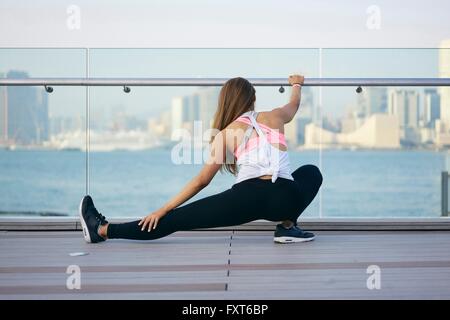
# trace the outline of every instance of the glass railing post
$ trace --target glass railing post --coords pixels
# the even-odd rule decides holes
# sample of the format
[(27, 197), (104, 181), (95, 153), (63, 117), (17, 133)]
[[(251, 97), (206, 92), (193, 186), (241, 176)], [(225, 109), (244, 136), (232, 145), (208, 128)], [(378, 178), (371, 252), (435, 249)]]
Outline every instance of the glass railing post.
[[(89, 170), (90, 166), (90, 154), (89, 150), (90, 144), (90, 86), (85, 86), (85, 99), (86, 97), (85, 106), (85, 140), (86, 138), (85, 145), (85, 172), (86, 194), (90, 194), (90, 174)], [(89, 71), (90, 66), (89, 64), (90, 60), (89, 53), (89, 48), (85, 48), (85, 71), (86, 79), (89, 79), (90, 74)]]
[(448, 207), (449, 192), (448, 185), (449, 176), (448, 171), (443, 171), (441, 175), (441, 216), (446, 217), (447, 217), (449, 212)]

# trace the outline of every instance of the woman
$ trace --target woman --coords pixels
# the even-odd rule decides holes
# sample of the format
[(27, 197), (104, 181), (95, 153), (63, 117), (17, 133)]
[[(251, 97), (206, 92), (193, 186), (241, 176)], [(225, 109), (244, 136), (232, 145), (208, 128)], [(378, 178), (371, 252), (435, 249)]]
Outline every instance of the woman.
[[(254, 106), (256, 98), (254, 86), (247, 80), (240, 77), (229, 79), (221, 89), (213, 126), (219, 132), (211, 138), (210, 157), (198, 175), (194, 178), (175, 196), (162, 207), (140, 220), (119, 224), (109, 223), (96, 209), (90, 196), (85, 196), (80, 203), (80, 214), (85, 240), (93, 243), (115, 238), (146, 240), (161, 238), (177, 231), (238, 225), (259, 219), (283, 222), (276, 226), (274, 241), (280, 243), (301, 242), (313, 240), (314, 234), (301, 230), (297, 225), (297, 219), (314, 198), (322, 183), (322, 176), (318, 168), (312, 165), (301, 166), (291, 174), (284, 132), (284, 125), (293, 119), (300, 105), (301, 87), (305, 77), (298, 75), (292, 75), (288, 77), (292, 88), (290, 100), (286, 105), (267, 112), (254, 112)], [(235, 184), (229, 190), (180, 206), (207, 186), (219, 170), (225, 170), (237, 176)]]

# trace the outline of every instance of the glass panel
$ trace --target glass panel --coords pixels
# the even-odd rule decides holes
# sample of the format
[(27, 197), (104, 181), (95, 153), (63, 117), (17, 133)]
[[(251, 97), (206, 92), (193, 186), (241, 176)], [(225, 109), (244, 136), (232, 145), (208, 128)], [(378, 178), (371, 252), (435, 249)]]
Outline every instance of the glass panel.
[[(131, 87), (131, 92), (127, 94), (119, 87), (91, 88), (91, 192), (97, 201), (99, 209), (111, 216), (141, 216), (161, 206), (187, 183), (201, 169), (201, 163), (175, 164), (170, 155), (177, 142), (173, 133), (178, 129), (185, 129), (192, 133), (195, 121), (201, 121), (200, 133), (208, 129), (216, 108), (220, 87)], [(239, 76), (247, 78), (266, 77), (286, 77), (290, 74), (299, 72), (311, 77), (318, 77), (318, 49), (91, 49), (90, 71), (91, 77), (212, 77), (229, 78)], [(318, 163), (318, 151), (303, 153), (293, 150), (303, 142), (303, 127), (313, 117), (313, 98), (317, 96), (317, 89), (305, 88), (305, 94), (311, 97), (310, 105), (298, 115), (294, 124), (290, 125), (287, 134), (292, 152), (291, 161), (293, 168), (308, 163)], [(290, 92), (288, 88), (281, 95), (276, 87), (256, 87), (256, 110), (267, 110), (287, 103)], [(219, 173), (209, 186), (190, 201), (226, 190), (235, 182), (233, 176)], [(319, 216), (316, 200), (303, 216)], [(192, 147), (191, 162), (195, 161)]]
[[(54, 87), (53, 93), (49, 94), (41, 87), (0, 87), (0, 216), (76, 215), (77, 211), (77, 202), (85, 189), (85, 165), (83, 149), (85, 144), (85, 88), (77, 87)], [(85, 77), (85, 54), (83, 49), (0, 49), (0, 77), (16, 78), (33, 77)]]
[[(395, 87), (384, 88), (366, 87), (359, 94), (351, 87), (304, 87), (301, 108), (294, 121), (286, 127), (292, 170), (309, 163), (317, 165), (325, 178), (321, 191), (301, 217), (435, 217), (440, 215), (440, 172), (448, 169), (449, 156), (445, 151), (450, 144), (449, 88)], [(200, 170), (201, 163), (176, 165), (170, 155), (178, 141), (173, 133), (178, 129), (194, 130), (194, 120), (201, 120), (201, 133), (208, 128), (215, 109), (220, 87), (132, 87), (130, 93), (125, 93), (122, 87), (92, 87), (90, 91), (91, 115), (91, 190), (101, 211), (111, 216), (140, 216), (160, 206)], [(85, 142), (85, 87), (56, 87), (50, 95), (40, 87), (0, 87), (0, 183), (0, 211), (2, 215), (58, 214), (75, 215), (79, 198), (85, 191)], [(91, 49), (90, 66), (91, 77), (261, 77), (285, 77), (292, 73), (301, 73), (308, 77), (319, 77), (320, 66), (324, 77), (450, 77), (450, 49), (324, 49), (320, 60), (318, 49)], [(85, 49), (0, 49), (0, 77), (85, 77)], [(274, 87), (257, 87), (256, 110), (267, 110), (286, 103), (289, 96), (289, 87), (283, 95)], [(219, 174), (212, 184), (192, 200), (222, 191), (231, 186), (234, 177)]]
[[(358, 94), (353, 87), (323, 87), (322, 91), (323, 105), (322, 130), (317, 127), (311, 127), (307, 134), (308, 138), (316, 135), (317, 147), (322, 148), (322, 170), (324, 175), (323, 196), (323, 213), (325, 217), (376, 217), (380, 218), (403, 217), (436, 217), (440, 215), (441, 202), (441, 172), (445, 166), (445, 152), (439, 150), (439, 139), (445, 137), (444, 128), (440, 134), (442, 123), (439, 115), (444, 106), (449, 107), (449, 100), (442, 97), (442, 93), (449, 89), (414, 87), (368, 87)], [(443, 62), (439, 63), (439, 55), (449, 57), (449, 51), (436, 49), (323, 49), (323, 77), (437, 77), (444, 72)]]

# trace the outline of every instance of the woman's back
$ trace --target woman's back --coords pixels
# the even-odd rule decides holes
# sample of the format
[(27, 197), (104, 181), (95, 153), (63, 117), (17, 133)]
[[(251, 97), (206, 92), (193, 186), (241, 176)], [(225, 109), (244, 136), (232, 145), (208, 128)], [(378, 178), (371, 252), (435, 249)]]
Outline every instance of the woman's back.
[[(276, 114), (273, 109), (272, 111), (257, 112), (257, 115), (255, 119), (257, 123), (261, 125), (262, 128), (270, 128), (275, 132), (281, 134), (284, 138), (284, 123)], [(239, 121), (240, 117), (233, 122), (225, 129), (229, 130), (233, 130), (232, 136), (236, 137), (235, 141), (229, 141), (226, 147), (234, 152), (237, 146), (239, 146), (242, 142), (246, 131), (249, 125), (248, 123), (243, 121)], [(275, 147), (283, 151), (287, 151), (287, 146), (283, 144), (279, 143), (270, 143)], [(253, 130), (251, 136), (250, 135), (249, 140), (258, 136), (256, 130)]]
[(233, 136), (237, 139), (228, 139), (227, 142), (233, 144), (229, 149), (233, 151), (238, 171), (236, 183), (253, 178), (270, 178), (274, 183), (278, 177), (293, 180), (291, 175), (287, 150), (287, 146), (283, 131), (285, 125), (277, 121), (276, 116), (272, 113), (266, 112), (262, 115), (263, 123), (261, 120), (260, 114), (252, 110), (246, 112), (235, 120), (237, 128), (233, 132)]

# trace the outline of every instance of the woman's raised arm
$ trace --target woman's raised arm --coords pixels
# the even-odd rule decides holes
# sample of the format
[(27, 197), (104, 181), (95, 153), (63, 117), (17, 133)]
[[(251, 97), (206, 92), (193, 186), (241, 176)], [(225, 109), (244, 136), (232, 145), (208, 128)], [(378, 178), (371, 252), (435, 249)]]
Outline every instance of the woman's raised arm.
[[(292, 90), (290, 100), (287, 104), (279, 108), (275, 108), (272, 112), (279, 118), (280, 118), (283, 123), (287, 123), (291, 121), (294, 117), (299, 107), (301, 99), (301, 86), (304, 81), (304, 77), (300, 75), (289, 75), (289, 82), (292, 87)], [(300, 84), (300, 86), (292, 86), (294, 84)]]

